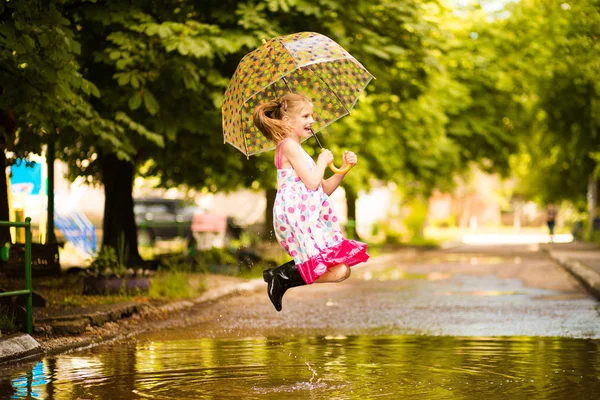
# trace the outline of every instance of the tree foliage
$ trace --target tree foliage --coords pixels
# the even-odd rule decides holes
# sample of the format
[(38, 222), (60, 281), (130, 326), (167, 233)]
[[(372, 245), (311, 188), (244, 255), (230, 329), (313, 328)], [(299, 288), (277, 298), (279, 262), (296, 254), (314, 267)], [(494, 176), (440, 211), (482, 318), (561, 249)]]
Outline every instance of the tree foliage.
[(600, 146), (600, 138), (597, 127), (600, 123), (599, 87), (598, 78), (600, 74), (600, 44), (598, 40), (600, 29), (600, 2), (591, 0), (585, 0), (563, 3), (540, 0), (530, 0), (514, 6), (508, 26), (520, 39), (514, 43), (518, 49), (518, 57), (522, 57), (523, 76), (528, 82), (523, 93), (529, 104), (530, 113), (529, 138), (523, 142), (524, 155), (516, 160), (528, 162), (530, 167), (523, 170), (524, 193), (535, 196), (544, 202), (568, 200), (583, 209), (587, 200), (588, 183), (598, 167), (597, 150)]
[[(271, 190), (275, 183), (272, 153), (249, 158), (223, 143), (220, 109), (223, 93), (241, 58), (269, 38), (305, 30), (326, 34), (349, 51), (376, 77), (350, 115), (327, 128), (320, 140), (337, 155), (347, 148), (359, 152), (360, 162), (343, 183), (352, 196), (375, 180), (394, 181), (413, 194), (428, 194), (433, 188), (450, 189), (454, 177), (476, 162), (482, 169), (507, 174), (519, 170), (526, 177), (524, 187), (534, 189), (541, 199), (584, 201), (587, 178), (599, 169), (598, 37), (600, 16), (598, 0), (581, 0), (565, 3), (542, 0), (523, 0), (510, 4), (504, 14), (490, 15), (477, 6), (457, 11), (434, 0), (271, 0), (258, 2), (250, 0), (164, 0), (98, 1), (92, 0), (0, 0), (0, 108), (6, 148), (24, 156), (53, 140), (59, 157), (73, 166), (73, 174), (104, 184), (112, 206), (126, 208), (125, 214), (110, 212), (107, 240), (113, 245), (122, 231), (128, 231), (131, 250), (136, 247), (130, 188), (136, 175), (158, 176), (161, 186), (187, 185), (211, 191), (231, 190), (241, 186)], [(317, 154), (316, 142), (308, 141), (309, 152)]]

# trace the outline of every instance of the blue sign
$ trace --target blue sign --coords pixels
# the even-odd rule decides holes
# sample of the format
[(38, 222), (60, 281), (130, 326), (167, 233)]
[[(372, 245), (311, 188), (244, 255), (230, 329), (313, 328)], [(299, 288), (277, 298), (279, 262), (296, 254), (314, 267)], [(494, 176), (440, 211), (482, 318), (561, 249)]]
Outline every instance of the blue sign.
[(17, 162), (10, 167), (11, 173), (10, 181), (11, 193), (20, 193), (34, 195), (40, 194), (42, 179), (42, 166), (40, 163), (28, 161), (21, 159), (17, 159)]

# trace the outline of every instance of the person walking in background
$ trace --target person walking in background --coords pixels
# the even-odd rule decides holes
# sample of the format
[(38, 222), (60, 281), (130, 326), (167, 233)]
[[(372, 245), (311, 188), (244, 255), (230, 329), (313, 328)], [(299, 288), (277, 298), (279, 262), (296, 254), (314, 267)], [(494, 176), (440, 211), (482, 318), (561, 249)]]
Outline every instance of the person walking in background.
[(549, 231), (550, 239), (550, 243), (554, 242), (554, 231), (555, 227), (557, 210), (553, 203), (549, 203), (546, 210), (546, 221)]
[[(290, 93), (283, 96), (278, 100), (259, 105), (253, 115), (254, 124), (266, 138), (276, 144), (275, 163), (277, 170), (277, 193), (273, 210), (274, 231), (278, 241), (293, 259), (277, 268), (265, 270), (262, 275), (268, 286), (268, 295), (276, 310), (282, 311), (282, 298), (287, 289), (312, 283), (341, 282), (350, 276), (350, 267), (368, 260), (367, 245), (361, 242), (346, 239), (341, 232), (338, 220), (329, 197), (339, 186), (346, 174), (336, 174), (325, 180), (324, 175), (326, 167), (334, 161), (331, 151), (325, 149), (320, 153), (316, 162), (301, 146), (302, 140), (312, 135), (312, 127), (314, 123), (312, 103), (304, 96)], [(346, 150), (343, 155), (342, 171), (349, 164), (355, 165), (358, 161), (355, 153)]]

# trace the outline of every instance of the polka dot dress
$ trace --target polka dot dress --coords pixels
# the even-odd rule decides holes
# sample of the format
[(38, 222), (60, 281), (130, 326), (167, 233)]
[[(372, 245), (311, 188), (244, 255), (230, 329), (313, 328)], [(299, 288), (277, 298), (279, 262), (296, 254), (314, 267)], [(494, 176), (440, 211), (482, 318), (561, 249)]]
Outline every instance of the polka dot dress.
[[(277, 147), (276, 153), (277, 179), (278, 189), (273, 210), (275, 234), (278, 241), (293, 259), (306, 284), (311, 284), (331, 267), (342, 263), (351, 266), (366, 261), (369, 257), (366, 244), (345, 238), (341, 231), (338, 218), (335, 213), (331, 202), (328, 196), (321, 187), (314, 191), (307, 188), (292, 168), (281, 168), (281, 151), (285, 139)], [(313, 168), (317, 165), (308, 154), (304, 153), (308, 164)]]

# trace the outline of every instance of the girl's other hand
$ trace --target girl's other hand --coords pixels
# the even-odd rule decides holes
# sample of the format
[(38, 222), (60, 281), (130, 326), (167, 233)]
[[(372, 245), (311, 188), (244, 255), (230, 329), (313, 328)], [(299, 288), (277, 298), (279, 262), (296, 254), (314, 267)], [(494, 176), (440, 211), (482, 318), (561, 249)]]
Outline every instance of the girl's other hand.
[(319, 155), (318, 158), (317, 163), (326, 166), (330, 163), (333, 162), (334, 158), (332, 153), (331, 151), (327, 149), (323, 149)]
[(342, 168), (343, 170), (343, 167), (349, 164), (354, 165), (357, 163), (357, 157), (355, 153), (350, 151), (345, 151), (343, 154), (343, 161), (341, 169)]

